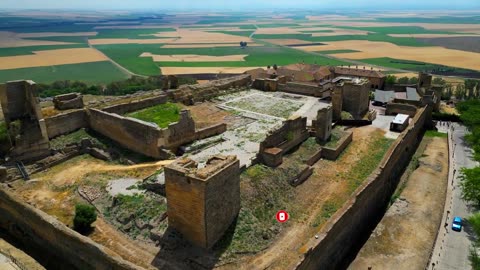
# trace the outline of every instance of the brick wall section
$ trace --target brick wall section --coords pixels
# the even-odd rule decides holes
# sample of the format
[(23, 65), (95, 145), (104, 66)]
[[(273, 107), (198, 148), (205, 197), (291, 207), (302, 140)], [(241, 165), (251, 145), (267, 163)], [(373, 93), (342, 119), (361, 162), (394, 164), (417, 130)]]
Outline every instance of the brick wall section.
[(351, 253), (357, 251), (353, 243), (362, 243), (381, 219), (386, 210), (391, 197), (397, 186), (400, 178), (422, 138), (426, 119), (430, 109), (420, 108), (412, 123), (397, 139), (389, 149), (379, 166), (355, 192), (352, 197), (327, 223), (319, 234), (319, 239), (312, 238), (311, 242), (307, 244), (307, 251), (295, 269), (336, 269), (342, 267)]
[(201, 102), (215, 97), (221, 95), (228, 93), (237, 91), (243, 88), (249, 87), (251, 83), (251, 75), (241, 75), (239, 76), (233, 77), (209, 82), (204, 84), (190, 85), (184, 85), (175, 91), (172, 92), (173, 99), (178, 102), (181, 102), (185, 104), (190, 105), (196, 102)]
[(69, 93), (71, 94), (58, 95), (53, 98), (53, 101), (55, 109), (59, 110), (80, 109), (84, 107), (83, 98), (82, 94), (76, 93)]
[(105, 270), (142, 269), (124, 260), (106, 248), (94, 242), (90, 239), (75, 232), (64, 225), (56, 219), (16, 198), (17, 197), (1, 187), (0, 189), (0, 228), (6, 232), (18, 243), (24, 247), (26, 251), (39, 261), (45, 264), (48, 269), (72, 269), (85, 270), (94, 269)]
[(77, 110), (67, 113), (61, 114), (51, 117), (45, 119), (48, 136), (51, 139), (61, 135), (67, 134), (75, 131), (79, 129), (89, 127), (86, 111), (84, 110)]
[(348, 132), (348, 134), (340, 139), (337, 144), (335, 148), (325, 147), (322, 148), (322, 157), (329, 160), (336, 160), (341, 153), (345, 150), (348, 145), (352, 142), (353, 138), (353, 132)]
[(406, 114), (410, 116), (410, 117), (414, 117), (417, 111), (417, 108), (414, 106), (409, 104), (389, 103), (388, 103), (386, 107), (386, 111), (385, 114), (387, 115)]
[(220, 239), (236, 217), (240, 209), (240, 171), (239, 160), (234, 156), (222, 157), (224, 156), (216, 156), (208, 161), (206, 167), (201, 169), (197, 169), (197, 164), (189, 159), (180, 160), (165, 168), (166, 189), (169, 223), (170, 226), (181, 232), (184, 237), (194, 244), (204, 248), (210, 248)]
[(342, 111), (346, 111), (352, 114), (352, 116), (356, 119), (362, 118), (368, 111), (369, 107), (369, 96), (370, 90), (369, 86), (368, 81), (362, 81), (358, 84), (347, 81), (343, 84), (343, 91)]
[(159, 95), (161, 96), (152, 97), (140, 100), (134, 101), (128, 103), (124, 103), (111, 106), (102, 109), (103, 111), (111, 113), (115, 113), (121, 115), (136, 111), (157, 105), (167, 103), (168, 99), (167, 95)]

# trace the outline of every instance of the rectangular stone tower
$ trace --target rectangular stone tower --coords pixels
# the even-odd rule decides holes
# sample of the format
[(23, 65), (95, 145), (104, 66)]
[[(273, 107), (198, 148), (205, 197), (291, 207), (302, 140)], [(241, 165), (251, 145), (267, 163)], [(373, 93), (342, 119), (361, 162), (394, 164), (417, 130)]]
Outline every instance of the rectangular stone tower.
[(198, 164), (194, 160), (186, 159), (177, 161), (165, 168), (165, 178), (169, 225), (178, 231), (194, 245), (209, 249), (220, 239), (239, 213), (240, 207), (240, 164), (236, 156), (218, 156), (211, 157), (204, 168), (197, 168)]
[(40, 106), (36, 88), (36, 84), (32, 81), (12, 81), (5, 84), (0, 84), (0, 102), (11, 140), (13, 148), (10, 154), (14, 159), (21, 160), (35, 159), (50, 154), (49, 145), (49, 140), (47, 132), (46, 125)]
[(369, 94), (370, 92), (369, 81), (365, 79), (354, 79), (350, 81), (345, 81), (342, 86), (343, 98), (342, 110), (348, 112), (356, 119), (360, 119), (368, 112), (369, 106)]

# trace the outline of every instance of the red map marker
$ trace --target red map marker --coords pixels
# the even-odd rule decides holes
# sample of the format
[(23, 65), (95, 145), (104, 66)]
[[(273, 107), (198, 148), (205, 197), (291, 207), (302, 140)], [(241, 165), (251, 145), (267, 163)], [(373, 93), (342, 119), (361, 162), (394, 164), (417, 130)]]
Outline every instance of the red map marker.
[(276, 217), (277, 221), (281, 223), (282, 223), (286, 222), (289, 218), (289, 214), (285, 211), (283, 210), (281, 210), (277, 212)]

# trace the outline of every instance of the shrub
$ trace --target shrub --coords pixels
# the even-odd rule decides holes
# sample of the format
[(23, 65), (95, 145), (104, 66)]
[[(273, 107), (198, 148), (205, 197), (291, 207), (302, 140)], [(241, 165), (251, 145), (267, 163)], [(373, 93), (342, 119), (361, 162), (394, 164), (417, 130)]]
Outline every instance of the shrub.
[(75, 216), (73, 221), (75, 230), (82, 233), (85, 232), (89, 231), (91, 228), (91, 224), (96, 221), (97, 217), (96, 210), (93, 206), (85, 204), (77, 204), (75, 207)]

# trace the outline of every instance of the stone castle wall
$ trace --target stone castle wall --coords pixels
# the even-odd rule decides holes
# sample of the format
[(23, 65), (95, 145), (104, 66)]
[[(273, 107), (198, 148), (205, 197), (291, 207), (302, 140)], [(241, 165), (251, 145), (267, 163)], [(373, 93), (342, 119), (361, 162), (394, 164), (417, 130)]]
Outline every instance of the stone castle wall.
[(390, 148), (378, 167), (361, 186), (357, 189), (352, 197), (327, 223), (321, 231), (319, 239), (312, 238), (304, 257), (295, 269), (332, 269), (343, 268), (348, 259), (359, 247), (355, 247), (352, 243), (363, 243), (381, 219), (387, 208), (391, 197), (397, 186), (404, 169), (408, 164), (422, 138), (429, 108), (421, 108), (406, 131), (401, 134)]
[(108, 112), (111, 113), (115, 113), (121, 115), (143, 109), (157, 105), (167, 103), (168, 99), (167, 95), (162, 95), (154, 97), (153, 97), (127, 103), (124, 103), (111, 106), (103, 108), (102, 111)]
[(67, 134), (75, 131), (82, 128), (88, 128), (89, 126), (87, 115), (85, 110), (78, 110), (66, 113), (47, 118), (45, 120), (48, 136), (51, 139), (61, 135)]
[(47, 269), (102, 270), (119, 270), (142, 269), (124, 260), (108, 249), (94, 242), (89, 238), (81, 235), (67, 227), (56, 219), (16, 198), (17, 197), (1, 187), (0, 190), (0, 228), (5, 232), (17, 243), (21, 245), (38, 261), (42, 263)]
[(189, 105), (199, 102), (205, 101), (220, 95), (241, 90), (243, 88), (249, 87), (251, 83), (251, 75), (242, 75), (238, 76), (209, 82), (204, 84), (186, 85), (181, 86), (176, 90), (171, 93), (174, 100)]
[(162, 130), (154, 124), (131, 118), (123, 117), (119, 115), (101, 111), (96, 109), (89, 109), (87, 113), (90, 125), (90, 128), (120, 144), (130, 150), (155, 158), (164, 158), (159, 141), (163, 134)]
[(394, 103), (388, 103), (386, 107), (386, 110), (385, 114), (388, 115), (405, 114), (411, 116), (409, 117), (414, 117), (417, 111), (417, 107), (413, 105), (408, 104)]

